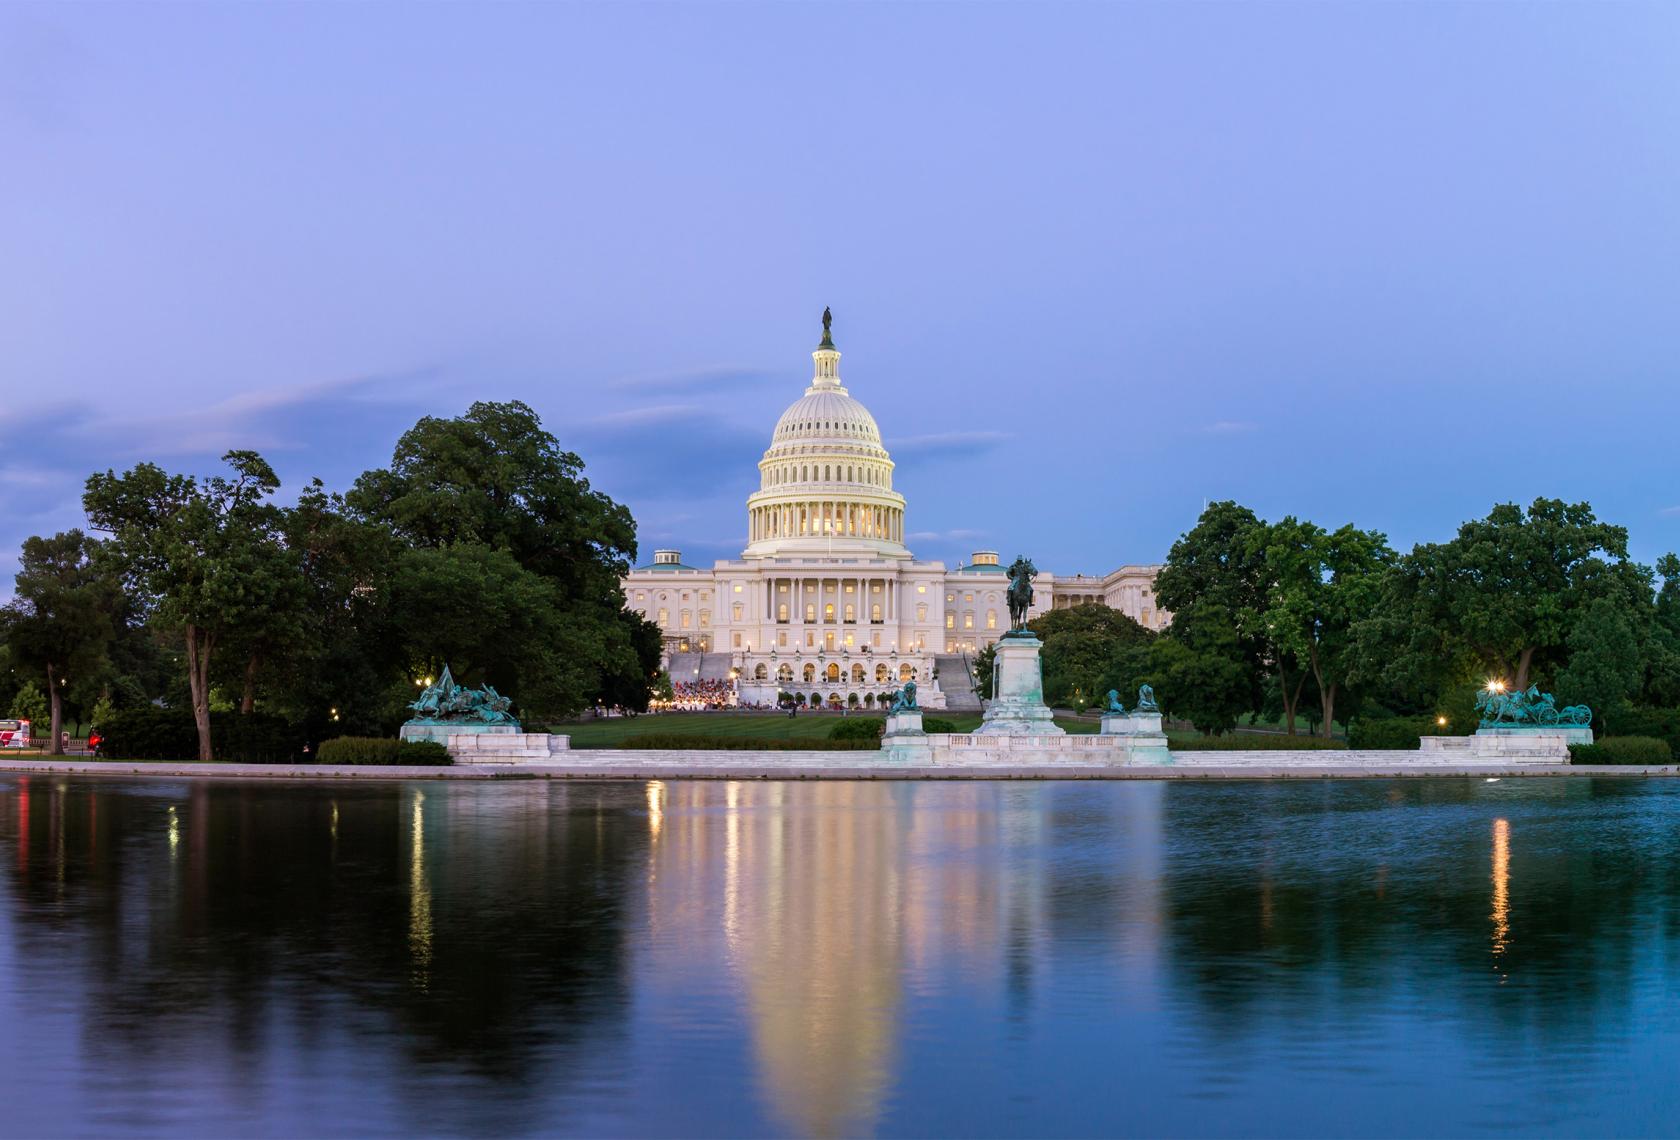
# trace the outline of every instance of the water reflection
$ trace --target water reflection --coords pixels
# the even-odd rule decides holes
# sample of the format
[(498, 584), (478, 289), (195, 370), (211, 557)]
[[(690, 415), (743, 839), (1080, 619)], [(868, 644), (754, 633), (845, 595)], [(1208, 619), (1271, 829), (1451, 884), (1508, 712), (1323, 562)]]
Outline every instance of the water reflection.
[(1574, 780), (1264, 783), (437, 783), (319, 788), (268, 783), (38, 781), (0, 779), (0, 1074), (17, 1132), (774, 1134), (1319, 1133), (1652, 1131), (1679, 1106), (1665, 1083), (1624, 1080), (1631, 1057), (1651, 1072), (1680, 1061), (1680, 1019), (1666, 980), (1680, 944), (1680, 865), (1669, 784)]

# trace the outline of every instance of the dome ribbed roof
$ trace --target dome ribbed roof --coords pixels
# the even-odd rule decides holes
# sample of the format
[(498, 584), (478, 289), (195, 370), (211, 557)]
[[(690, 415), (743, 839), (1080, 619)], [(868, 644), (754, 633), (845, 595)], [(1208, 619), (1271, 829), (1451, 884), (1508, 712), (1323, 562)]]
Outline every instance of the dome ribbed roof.
[(772, 445), (790, 442), (831, 442), (881, 447), (881, 438), (877, 424), (868, 409), (837, 385), (810, 390), (786, 409), (778, 421), (773, 434)]

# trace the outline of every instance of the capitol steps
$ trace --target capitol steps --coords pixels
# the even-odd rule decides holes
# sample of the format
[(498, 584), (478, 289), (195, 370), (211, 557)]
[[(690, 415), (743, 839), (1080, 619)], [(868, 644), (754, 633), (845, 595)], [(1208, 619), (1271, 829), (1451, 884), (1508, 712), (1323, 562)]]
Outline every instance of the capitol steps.
[(945, 711), (962, 712), (983, 712), (982, 701), (974, 689), (972, 676), (964, 657), (959, 654), (935, 655), (935, 665), (938, 671), (940, 689), (945, 695)]

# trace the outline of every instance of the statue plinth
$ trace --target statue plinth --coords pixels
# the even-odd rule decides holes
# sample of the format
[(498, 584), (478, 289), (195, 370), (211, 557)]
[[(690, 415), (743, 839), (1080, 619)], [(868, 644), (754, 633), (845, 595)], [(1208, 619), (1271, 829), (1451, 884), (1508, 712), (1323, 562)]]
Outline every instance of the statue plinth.
[(925, 736), (921, 709), (892, 712), (886, 717), (884, 739), (902, 736)]
[(524, 731), (518, 723), (492, 725), (463, 722), (441, 722), (418, 720), (410, 720), (399, 728), (399, 739), (407, 741), (416, 740), (430, 740), (447, 746), (450, 736), (468, 734), (494, 734), (503, 735), (518, 734)]
[(993, 667), (994, 697), (986, 705), (983, 722), (976, 731), (975, 735), (1064, 735), (1064, 730), (1054, 724), (1052, 710), (1044, 703), (1041, 656), (1042, 642), (1028, 630), (1012, 630), (996, 643)]

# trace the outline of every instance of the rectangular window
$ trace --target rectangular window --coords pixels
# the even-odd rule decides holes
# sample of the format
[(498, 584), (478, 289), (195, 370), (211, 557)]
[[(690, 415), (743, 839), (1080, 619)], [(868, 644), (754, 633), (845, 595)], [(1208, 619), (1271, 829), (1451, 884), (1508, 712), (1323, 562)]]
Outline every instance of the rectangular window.
[(739, 602), (732, 603), (732, 620), (738, 622), (742, 620), (744, 609), (743, 604)]
[(743, 587), (741, 583), (737, 583), (733, 585), (733, 592), (738, 593), (743, 592)]
[(668, 611), (665, 607), (658, 610), (658, 624), (665, 627), (669, 622)]
[(699, 626), (704, 629), (710, 627), (710, 611), (702, 609), (699, 613)]
[(681, 628), (686, 629), (690, 627), (691, 621), (691, 613), (687, 610), (682, 610), (680, 616), (680, 624)]
[(739, 631), (733, 634), (733, 647), (738, 649), (742, 647), (742, 635)]
[(844, 593), (850, 594), (854, 592), (854, 583), (846, 582), (844, 589)]
[(955, 625), (955, 614), (947, 612), (945, 624), (947, 629), (954, 629)]
[(924, 594), (927, 592), (927, 588), (926, 584), (918, 584), (916, 588), (918, 593)]
[(924, 603), (918, 603), (916, 609), (916, 620), (919, 622), (925, 622), (927, 619), (927, 605)]
[(831, 630), (825, 632), (825, 648), (832, 651), (835, 647), (835, 632)]
[(811, 631), (808, 631), (806, 637), (806, 648), (810, 649), (815, 647), (815, 633)]
[(956, 595), (952, 592), (948, 592), (946, 596), (946, 603), (953, 603), (956, 599)]
[(971, 602), (974, 600), (974, 596), (971, 592), (969, 593), (965, 593), (964, 598), (965, 602)]
[(814, 624), (816, 620), (816, 608), (814, 603), (807, 603), (805, 609), (805, 622), (809, 624)]
[(882, 636), (881, 631), (872, 631), (871, 640), (871, 645), (878, 649), (882, 644)]
[(785, 649), (788, 645), (788, 634), (786, 630), (778, 631), (778, 646)]
[(847, 632), (844, 641), (845, 646), (850, 647), (854, 646), (854, 637), (851, 632)]
[(972, 630), (974, 627), (973, 616), (972, 612), (964, 613), (964, 630)]
[(995, 610), (990, 610), (987, 612), (986, 625), (987, 630), (995, 630), (997, 627), (997, 614)]

